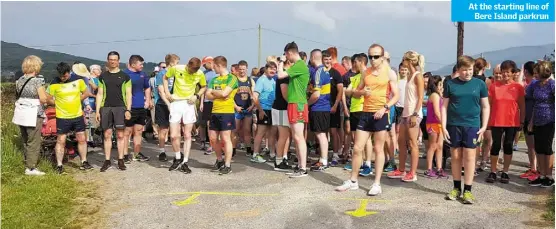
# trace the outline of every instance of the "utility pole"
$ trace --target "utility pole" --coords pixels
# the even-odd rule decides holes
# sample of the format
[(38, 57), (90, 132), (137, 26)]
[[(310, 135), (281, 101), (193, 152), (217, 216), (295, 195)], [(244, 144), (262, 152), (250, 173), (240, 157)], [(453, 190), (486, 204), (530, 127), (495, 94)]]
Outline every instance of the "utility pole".
[(458, 58), (463, 55), (463, 51), (464, 35), (464, 23), (462, 22), (458, 22), (457, 25), (457, 29), (458, 33), (457, 38), (457, 58)]
[(261, 45), (261, 26), (259, 23), (258, 28), (258, 67), (261, 68), (261, 48), (262, 50)]

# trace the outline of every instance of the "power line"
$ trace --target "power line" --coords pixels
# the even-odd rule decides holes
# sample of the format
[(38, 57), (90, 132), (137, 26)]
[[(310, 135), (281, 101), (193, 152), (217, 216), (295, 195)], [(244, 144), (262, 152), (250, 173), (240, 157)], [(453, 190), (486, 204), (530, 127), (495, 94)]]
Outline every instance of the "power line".
[(83, 45), (106, 44), (114, 43), (118, 43), (133, 42), (141, 41), (162, 40), (167, 39), (184, 38), (200, 36), (213, 35), (227, 33), (238, 32), (251, 30), (258, 29), (256, 28), (246, 28), (242, 29), (230, 30), (224, 31), (220, 31), (203, 33), (195, 34), (181, 35), (169, 36), (149, 38), (130, 39), (124, 40), (103, 41), (87, 42), (80, 43), (64, 44), (43, 45), (35, 46), (26, 46), (29, 47), (33, 48), (56, 47), (74, 46)]

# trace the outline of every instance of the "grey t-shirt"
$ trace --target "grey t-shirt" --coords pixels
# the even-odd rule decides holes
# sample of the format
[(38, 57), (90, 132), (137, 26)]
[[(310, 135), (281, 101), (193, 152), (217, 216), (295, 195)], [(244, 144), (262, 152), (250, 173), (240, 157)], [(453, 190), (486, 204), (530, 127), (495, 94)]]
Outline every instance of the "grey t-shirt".
[[(45, 85), (45, 81), (43, 77), (41, 76), (29, 76), (25, 75), (21, 77), (16, 81), (16, 93), (20, 91), (29, 78), (31, 78), (31, 79), (25, 86), (25, 87), (21, 93), (21, 94), (20, 98), (39, 99), (38, 90), (39, 87), (44, 87)], [(41, 105), (38, 110), (38, 114), (36, 114), (40, 117), (45, 117), (44, 110), (43, 106)]]

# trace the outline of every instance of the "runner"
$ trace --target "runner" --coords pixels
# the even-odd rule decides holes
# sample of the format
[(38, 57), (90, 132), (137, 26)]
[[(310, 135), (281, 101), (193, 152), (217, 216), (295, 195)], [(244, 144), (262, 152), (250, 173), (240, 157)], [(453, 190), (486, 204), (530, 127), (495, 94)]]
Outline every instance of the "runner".
[(164, 87), (164, 77), (167, 72), (168, 67), (172, 67), (179, 59), (178, 55), (173, 54), (169, 54), (165, 56), (165, 64), (163, 68), (157, 73), (155, 81), (155, 87), (157, 91), (155, 94), (155, 101), (156, 105), (155, 112), (155, 122), (159, 128), (158, 142), (159, 150), (159, 161), (163, 162), (167, 161), (167, 156), (165, 150), (165, 146), (168, 139), (169, 128), (170, 124), (169, 122), (170, 112), (168, 106), (166, 105), (165, 98), (167, 98), (166, 91), (173, 92), (174, 78), (168, 79), (168, 85)]
[[(396, 110), (395, 106), (391, 106), (389, 113), (389, 124), (387, 129), (388, 135), (385, 142), (385, 157), (384, 172), (391, 172), (397, 169), (395, 158), (396, 151), (398, 150), (398, 135), (395, 129), (399, 126), (396, 123), (395, 116)], [(390, 54), (386, 51), (384, 57), (389, 67), (390, 65)], [(392, 75), (397, 75), (395, 70), (390, 66), (390, 71)], [(391, 93), (389, 99), (391, 99), (393, 95)]]
[[(131, 78), (132, 90), (131, 119), (125, 121), (126, 128), (124, 134), (124, 142), (126, 145), (124, 148), (124, 163), (131, 163), (131, 160), (140, 161), (148, 161), (150, 158), (141, 153), (142, 143), (142, 135), (143, 129), (146, 123), (147, 111), (152, 105), (151, 96), (151, 90), (149, 86), (149, 79), (146, 74), (142, 71), (143, 69), (144, 59), (139, 55), (132, 55), (129, 59), (129, 67), (122, 72), (126, 73)], [(133, 135), (133, 155), (128, 155), (128, 144), (132, 135)]]
[[(235, 122), (236, 129), (232, 136), (233, 144), (233, 154), (235, 156), (237, 144), (241, 138), (243, 141), (243, 145), (246, 147), (246, 151), (248, 155), (254, 154), (251, 145), (252, 140), (251, 138), (252, 112), (255, 106), (253, 99), (253, 92), (255, 85), (254, 80), (248, 77), (247, 72), (248, 65), (246, 61), (240, 60), (237, 68), (238, 72), (237, 76), (238, 88), (234, 98)], [(254, 149), (258, 151), (259, 149)]]
[[(350, 155), (352, 140), (352, 135), (350, 117), (351, 119), (351, 94), (347, 95), (347, 89), (351, 83), (351, 78), (359, 73), (355, 66), (355, 58), (356, 54), (351, 57), (345, 56), (342, 60), (342, 64), (344, 67), (348, 66), (349, 68), (348, 72), (342, 76), (344, 89), (343, 98), (342, 102), (347, 109), (344, 110), (344, 124), (343, 122), (345, 136), (343, 140), (343, 145), (342, 154), (340, 157), (342, 161), (341, 163), (345, 163), (347, 167), (347, 165), (351, 166), (351, 163), (347, 163), (347, 160), (352, 156)], [(349, 65), (345, 64), (345, 58), (348, 58), (350, 62)]]
[(553, 68), (550, 62), (546, 61), (540, 61), (535, 69), (538, 75), (538, 81), (533, 82), (528, 88), (528, 96), (533, 98), (534, 102), (533, 110), (531, 119), (529, 121), (528, 130), (533, 132), (535, 136), (534, 139), (535, 150), (537, 154), (537, 158), (539, 165), (539, 171), (541, 175), (535, 180), (529, 183), (530, 186), (539, 186), (547, 188), (553, 186), (555, 182), (552, 176), (553, 166), (553, 145), (554, 135), (555, 109), (554, 104), (555, 92), (554, 79), (551, 78)]
[[(330, 106), (329, 110), (330, 112), (329, 124), (330, 132), (330, 140), (332, 144), (333, 154), (331, 164), (331, 166), (337, 166), (338, 164), (340, 148), (342, 141), (343, 132), (341, 129), (343, 120), (341, 116), (344, 110), (342, 101), (343, 95), (343, 82), (342, 75), (346, 73), (345, 69), (341, 65), (337, 63), (337, 51), (334, 47), (322, 52), (322, 62), (315, 58), (314, 63), (317, 68), (317, 72), (320, 68), (319, 63), (324, 64), (324, 69), (330, 77), (330, 95), (323, 98), (329, 100)], [(323, 109), (323, 107), (319, 107), (319, 111)], [(325, 126), (319, 129), (323, 129), (329, 126)], [(319, 140), (319, 144), (323, 141)], [(324, 146), (320, 145), (321, 149)], [(328, 150), (328, 148), (323, 150)]]
[(309, 88), (312, 93), (308, 100), (309, 108), (310, 109), (309, 116), (310, 121), (309, 124), (310, 129), (315, 135), (320, 147), (320, 159), (311, 166), (311, 171), (323, 171), (328, 168), (328, 142), (327, 135), (331, 122), (330, 116), (334, 115), (330, 113), (331, 107), (331, 99), (330, 95), (331, 91), (331, 76), (328, 70), (335, 71), (331, 69), (326, 69), (326, 66), (331, 67), (331, 59), (325, 50), (323, 53), (320, 49), (311, 50), (311, 59), (313, 60), (313, 64), (317, 67), (315, 73), (310, 74), (310, 83)]
[[(487, 127), (487, 123), (490, 112), (490, 107), (488, 102), (486, 84), (480, 80), (472, 77), (473, 73), (474, 60), (468, 56), (459, 57), (456, 65), (457, 69), (457, 78), (445, 81), (443, 95), (444, 99), (442, 109), (442, 126), (444, 135), (446, 139), (450, 144), (452, 173), (454, 185), (453, 190), (447, 194), (446, 199), (451, 200), (455, 200), (459, 198), (462, 193), (461, 188), (461, 171), (462, 165), (465, 169), (464, 182), (464, 188), (462, 200), (464, 204), (472, 204), (475, 199), (471, 192), (475, 168), (475, 160), (477, 143), (482, 140), (483, 134)], [(464, 163), (462, 164), (463, 157), (466, 158)]]
[[(272, 126), (272, 118), (271, 111), (272, 105), (275, 100), (276, 81), (274, 77), (276, 73), (276, 63), (270, 62), (265, 65), (265, 74), (259, 78), (255, 87), (255, 92), (253, 95), (254, 103), (256, 107), (258, 117), (257, 122), (258, 126), (254, 141), (254, 148), (255, 150), (250, 162), (263, 163), (267, 161), (259, 153), (261, 146), (262, 140), (265, 135), (269, 141), (269, 147), (271, 152), (274, 152), (275, 148), (275, 138), (277, 130), (276, 126)], [(274, 162), (276, 168), (278, 167), (276, 159)], [(282, 156), (281, 158), (280, 163), (282, 160)]]
[[(479, 161), (479, 168), (476, 169), (477, 173), (486, 170), (486, 163), (489, 159), (490, 153), (490, 147), (492, 144), (492, 142), (490, 130), (486, 130), (484, 135), (483, 140), (480, 147), (477, 147), (477, 157), (480, 157), (478, 161)], [(487, 83), (487, 78), (484, 74), (486, 68), (488, 64), (484, 58), (476, 58), (474, 66), (474, 77), (483, 81), (487, 84), (487, 89), (490, 88), (490, 82)], [(489, 151), (484, 151), (485, 147), (481, 146), (486, 142), (490, 144), (488, 148)], [(490, 129), (490, 125), (488, 128)]]
[(501, 65), (502, 78), (489, 86), (489, 99), (492, 110), (490, 113), (489, 125), (491, 129), (493, 142), (492, 148), (490, 152), (491, 170), (485, 182), (492, 183), (497, 180), (497, 168), (499, 153), (502, 145), (504, 150), (503, 165), (504, 163), (503, 171), (500, 175), (500, 183), (508, 183), (510, 179), (508, 173), (512, 159), (513, 149), (513, 142), (515, 134), (523, 124), (525, 119), (525, 92), (522, 84), (514, 81), (513, 78), (514, 73), (517, 69), (517, 65), (512, 60), (505, 60)]
[[(217, 160), (214, 166), (214, 171), (219, 171), (220, 175), (228, 174), (232, 172), (231, 167), (232, 152), (231, 131), (235, 129), (234, 110), (234, 99), (238, 86), (237, 78), (228, 72), (227, 67), (227, 59), (221, 55), (214, 58), (214, 70), (218, 76), (212, 79), (208, 85), (207, 98), (213, 100), (213, 106), (212, 113), (209, 125), (209, 135), (211, 143), (216, 153)], [(219, 141), (218, 142), (219, 137), (224, 144), (224, 148), (223, 150)], [(222, 155), (223, 151), (225, 157), (223, 161)]]
[[(398, 146), (400, 150), (399, 157), (399, 165), (398, 169), (388, 174), (388, 178), (401, 178), (402, 181), (407, 182), (413, 182), (417, 180), (417, 176), (416, 171), (418, 166), (419, 156), (419, 151), (418, 138), (421, 120), (423, 119), (422, 106), (424, 95), (423, 87), (424, 82), (422, 73), (417, 69), (424, 69), (424, 57), (415, 51), (409, 51), (404, 54), (402, 62), (403, 66), (409, 69), (409, 73), (410, 77), (407, 80), (405, 91), (405, 98), (400, 130), (400, 134), (398, 140)], [(405, 165), (408, 154), (408, 150), (408, 146), (411, 154), (411, 166), (408, 174), (405, 170)]]
[[(179, 170), (187, 174), (192, 172), (187, 165), (190, 153), (192, 138), (192, 129), (197, 119), (196, 112), (195, 103), (205, 91), (206, 82), (204, 73), (200, 71), (201, 61), (195, 57), (191, 58), (186, 65), (179, 65), (179, 57), (172, 62), (164, 77), (164, 82), (165, 96), (164, 101), (168, 106), (170, 113), (170, 133), (172, 141), (172, 146), (175, 156), (172, 166), (169, 169), (169, 171)], [(168, 78), (174, 78), (173, 90), (172, 94), (168, 89)], [(182, 129), (184, 138), (183, 149), (183, 159), (180, 151), (181, 133)], [(195, 89), (199, 83), (201, 88), (197, 94), (195, 94)]]
[[(284, 78), (280, 79), (276, 79), (275, 99), (272, 105), (271, 113), (272, 125), (277, 127), (278, 131), (278, 139), (276, 143), (276, 159), (274, 165), (274, 171), (290, 171), (291, 167), (288, 162), (287, 157), (287, 153), (290, 147), (291, 136), (291, 132), (289, 126), (288, 114), (287, 110), (288, 102), (287, 104), (288, 88), (290, 78)], [(271, 64), (276, 62), (268, 62), (268, 64)]]
[[(443, 102), (442, 96), (443, 90), (443, 85), (442, 78), (438, 75), (434, 75), (429, 78), (427, 92), (429, 99), (426, 106), (428, 115), (426, 121), (426, 126), (429, 137), (429, 142), (426, 155), (427, 165), (427, 169), (423, 175), (433, 178), (438, 178), (447, 177), (447, 174), (444, 172), (442, 162), (442, 148), (444, 140), (442, 131), (441, 120), (441, 109)], [(436, 159), (436, 170), (433, 169), (433, 159)]]
[(58, 174), (64, 173), (63, 164), (67, 135), (74, 131), (78, 145), (78, 150), (81, 161), (80, 170), (88, 170), (93, 168), (87, 161), (87, 144), (85, 134), (85, 119), (82, 108), (81, 101), (89, 97), (90, 93), (87, 89), (85, 82), (81, 79), (70, 81), (70, 74), (71, 68), (69, 64), (62, 62), (57, 65), (57, 71), (60, 76), (51, 83), (47, 90), (47, 102), (51, 105), (55, 105), (56, 114), (57, 141), (55, 146), (57, 166), (55, 169)]
[(119, 53), (115, 51), (110, 51), (107, 56), (107, 65), (108, 71), (102, 73), (99, 79), (100, 86), (97, 93), (96, 116), (97, 122), (101, 122), (101, 127), (104, 131), (104, 144), (105, 160), (100, 170), (102, 173), (111, 167), (111, 163), (110, 159), (112, 146), (113, 129), (116, 129), (116, 133), (118, 154), (118, 169), (122, 170), (126, 170), (124, 159), (124, 150), (123, 148), (127, 146), (127, 142), (124, 142), (124, 138), (125, 120), (131, 119), (132, 92), (130, 76), (119, 69), (119, 63), (120, 57)]
[[(284, 49), (285, 55), (279, 59), (278, 70), (278, 79), (290, 78), (287, 95), (288, 107), (288, 118), (297, 150), (298, 167), (290, 177), (293, 178), (303, 177), (307, 176), (306, 166), (307, 156), (307, 147), (304, 134), (305, 125), (308, 121), (308, 109), (306, 93), (309, 80), (309, 70), (305, 62), (300, 58), (297, 44), (294, 41), (286, 45)], [(284, 71), (284, 64), (287, 58), (293, 65), (286, 71)]]
[[(528, 130), (528, 125), (531, 118), (533, 114), (534, 99), (530, 93), (526, 93), (525, 98), (525, 121), (523, 125), (524, 126), (523, 130), (528, 151), (529, 165), (530, 168), (524, 173), (520, 175), (520, 178), (528, 179), (530, 181), (536, 180), (540, 175), (537, 169), (537, 164), (536, 153), (534, 147), (534, 137), (533, 133)], [(524, 64), (525, 91), (527, 92), (529, 87), (532, 83), (536, 81), (534, 72), (535, 64), (532, 60)]]
[[(368, 56), (371, 61), (371, 68), (362, 67), (362, 79), (354, 93), (354, 97), (359, 97), (364, 96), (363, 111), (357, 128), (352, 163), (353, 169), (351, 175), (350, 180), (344, 181), (343, 185), (336, 187), (337, 191), (357, 190), (359, 186), (357, 181), (359, 173), (359, 167), (361, 164), (363, 150), (369, 138), (373, 135), (373, 150), (376, 154), (375, 159), (375, 165), (376, 171), (382, 171), (385, 162), (384, 153), (384, 143), (387, 137), (387, 129), (389, 124), (388, 115), (389, 110), (397, 101), (399, 97), (398, 93), (397, 76), (391, 72), (391, 67), (384, 63), (384, 48), (378, 44), (374, 44), (369, 47)], [(374, 196), (379, 195), (382, 191), (380, 184), (382, 173), (376, 172), (374, 183), (370, 187), (368, 195)], [(393, 93), (392, 99), (388, 100), (390, 93)]]
[[(208, 133), (208, 127), (211, 115), (213, 105), (213, 101), (208, 99), (205, 92), (201, 97), (203, 102), (200, 106), (200, 110), (202, 113), (201, 118), (202, 116), (201, 129), (201, 150), (205, 150), (205, 142), (209, 146), (206, 148), (205, 155), (209, 155), (212, 154), (212, 149), (209, 138)], [(207, 56), (202, 59), (202, 64), (205, 70), (203, 71), (206, 81), (207, 86), (211, 80), (217, 76), (213, 69), (213, 57)]]

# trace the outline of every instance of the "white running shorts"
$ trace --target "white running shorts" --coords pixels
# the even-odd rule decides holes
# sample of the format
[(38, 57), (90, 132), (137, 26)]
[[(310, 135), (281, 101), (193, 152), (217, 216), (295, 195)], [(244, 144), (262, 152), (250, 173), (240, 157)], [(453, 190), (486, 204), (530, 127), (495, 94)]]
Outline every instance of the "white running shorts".
[(288, 119), (288, 115), (287, 110), (280, 110), (272, 109), (271, 111), (272, 121), (272, 125), (275, 126), (284, 126), (289, 127), (290, 125)]
[(170, 115), (169, 122), (171, 123), (175, 123), (192, 124), (196, 123), (197, 118), (196, 115), (195, 104), (188, 104), (188, 100), (182, 100), (178, 101), (175, 101), (170, 104)]

